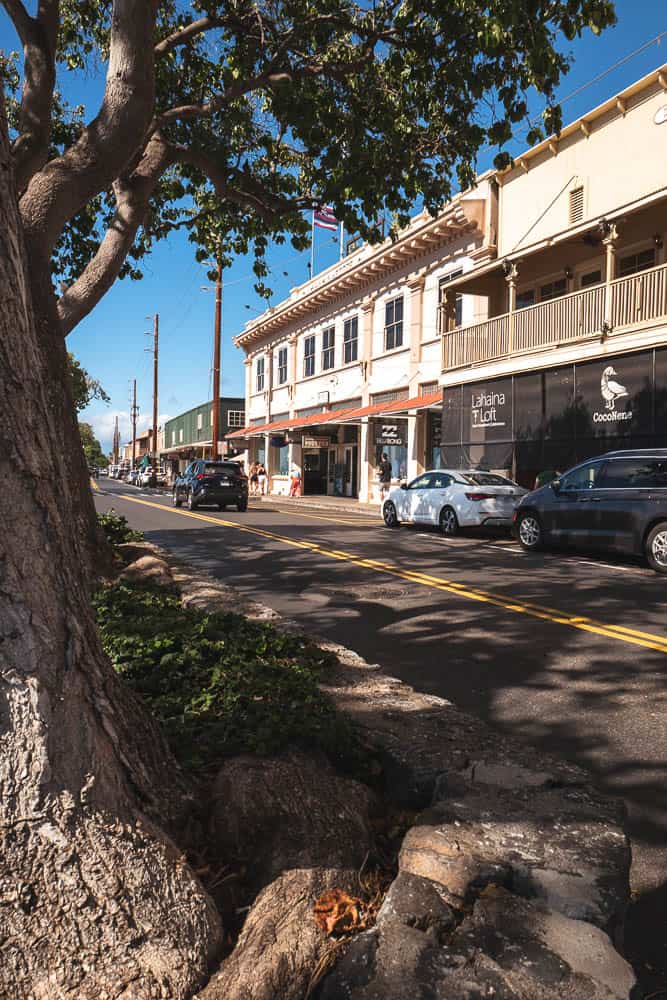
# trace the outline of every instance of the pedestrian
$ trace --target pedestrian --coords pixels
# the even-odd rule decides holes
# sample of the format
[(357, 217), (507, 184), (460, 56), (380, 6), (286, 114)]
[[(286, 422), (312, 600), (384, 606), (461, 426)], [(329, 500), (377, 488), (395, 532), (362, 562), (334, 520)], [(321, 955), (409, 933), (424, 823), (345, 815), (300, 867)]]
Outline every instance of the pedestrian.
[(387, 454), (383, 452), (379, 465), (378, 470), (380, 486), (380, 498), (381, 504), (384, 500), (386, 495), (390, 490), (392, 474), (392, 465), (388, 458)]
[(267, 475), (266, 470), (264, 464), (260, 462), (257, 469), (259, 491), (261, 496), (266, 494), (267, 479)]
[(301, 496), (301, 471), (297, 466), (293, 466), (291, 477), (290, 493), (289, 494), (290, 497), (297, 497)]
[(251, 495), (256, 496), (258, 493), (259, 488), (258, 465), (260, 463), (253, 462), (250, 468), (250, 489)]

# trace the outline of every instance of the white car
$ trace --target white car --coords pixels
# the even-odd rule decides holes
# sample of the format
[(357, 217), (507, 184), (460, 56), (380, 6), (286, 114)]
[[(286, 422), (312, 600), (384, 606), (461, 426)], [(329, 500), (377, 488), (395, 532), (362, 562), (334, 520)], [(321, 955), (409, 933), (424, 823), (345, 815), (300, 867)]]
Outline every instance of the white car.
[(505, 477), (498, 474), (476, 470), (455, 470), (443, 469), (423, 473), (411, 482), (392, 490), (382, 506), (382, 514), (385, 525), (391, 528), (398, 527), (402, 521), (438, 525), (443, 535), (454, 536), (460, 528), (486, 525), (511, 526), (514, 512), (521, 499), (528, 491)]

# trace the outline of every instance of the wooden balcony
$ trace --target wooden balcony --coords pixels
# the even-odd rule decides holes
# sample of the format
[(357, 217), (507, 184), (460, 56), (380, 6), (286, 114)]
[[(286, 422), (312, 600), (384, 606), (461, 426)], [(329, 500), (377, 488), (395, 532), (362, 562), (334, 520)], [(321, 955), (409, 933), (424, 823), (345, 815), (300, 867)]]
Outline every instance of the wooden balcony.
[(443, 334), (443, 372), (520, 354), (526, 354), (560, 346), (606, 333), (611, 336), (667, 318), (667, 264), (623, 278), (495, 317), (479, 323), (455, 329)]

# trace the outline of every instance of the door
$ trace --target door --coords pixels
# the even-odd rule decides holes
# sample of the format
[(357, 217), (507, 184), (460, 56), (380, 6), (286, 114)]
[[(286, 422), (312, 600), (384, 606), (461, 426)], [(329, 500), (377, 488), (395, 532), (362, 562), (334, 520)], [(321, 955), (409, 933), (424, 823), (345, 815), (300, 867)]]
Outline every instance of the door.
[(344, 453), (344, 495), (348, 497), (357, 497), (357, 455), (358, 449), (357, 445), (345, 446)]
[(426, 494), (430, 491), (432, 474), (428, 473), (419, 476), (409, 484), (407, 488), (404, 492), (404, 519), (415, 522), (419, 522), (425, 520), (426, 502)]
[(599, 517), (600, 523), (599, 544), (607, 548), (630, 552), (641, 551), (645, 526), (650, 523), (661, 502), (667, 498), (667, 460), (648, 458), (627, 459), (618, 458), (607, 461), (599, 481)]
[(596, 488), (599, 476), (604, 463), (600, 459), (584, 464), (574, 469), (561, 478), (559, 486), (555, 490), (551, 487), (550, 499), (545, 506), (543, 513), (544, 527), (554, 541), (561, 543), (577, 545), (596, 544), (599, 533), (599, 492)]
[(428, 488), (420, 490), (416, 518), (420, 523), (438, 524), (442, 508), (447, 505), (449, 497), (449, 488), (453, 480), (449, 474), (441, 472), (432, 472), (427, 474), (429, 481)]
[(328, 454), (327, 488), (327, 494), (331, 496), (335, 495), (335, 481), (336, 459), (336, 448), (330, 448)]
[(319, 495), (326, 494), (326, 473), (327, 449), (322, 450), (304, 450), (303, 455), (303, 479), (304, 495)]

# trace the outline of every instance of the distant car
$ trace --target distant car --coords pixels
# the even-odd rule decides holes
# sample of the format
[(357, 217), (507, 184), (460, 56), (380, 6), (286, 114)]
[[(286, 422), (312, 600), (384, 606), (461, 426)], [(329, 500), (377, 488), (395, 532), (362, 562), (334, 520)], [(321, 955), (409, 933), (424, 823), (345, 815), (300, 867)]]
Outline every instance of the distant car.
[(659, 573), (667, 574), (667, 448), (610, 452), (576, 466), (549, 484), (526, 495), (522, 500), (515, 514), (513, 530), (523, 548), (534, 552), (547, 544), (568, 545), (603, 550), (612, 550), (645, 556), (650, 566)]
[(107, 467), (100, 467), (98, 471), (98, 475), (101, 476), (107, 476), (109, 475), (109, 471)]
[(443, 535), (454, 536), (460, 528), (488, 525), (511, 527), (515, 509), (526, 490), (502, 475), (476, 470), (459, 470), (443, 469), (423, 473), (410, 482), (392, 490), (382, 506), (382, 514), (385, 525), (391, 528), (398, 527), (402, 521), (438, 525)]
[(176, 478), (173, 488), (173, 505), (179, 507), (184, 502), (191, 511), (200, 506), (215, 505), (221, 510), (231, 504), (236, 505), (238, 511), (246, 511), (248, 503), (248, 481), (239, 462), (230, 461), (215, 461), (196, 460), (187, 467), (184, 473)]
[(139, 469), (132, 469), (127, 472), (125, 479), (128, 484), (133, 485), (138, 485), (138, 481), (140, 473)]
[(153, 470), (151, 466), (146, 466), (141, 469), (138, 476), (137, 485), (144, 486), (150, 485), (153, 474)]

